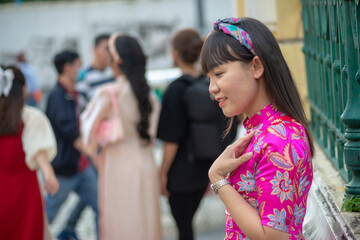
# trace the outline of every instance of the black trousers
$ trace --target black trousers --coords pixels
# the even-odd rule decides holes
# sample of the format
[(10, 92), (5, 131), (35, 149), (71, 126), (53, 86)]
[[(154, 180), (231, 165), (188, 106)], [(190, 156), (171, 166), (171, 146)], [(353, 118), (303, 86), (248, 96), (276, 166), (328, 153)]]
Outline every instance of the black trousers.
[(170, 192), (169, 202), (172, 214), (176, 222), (178, 228), (179, 236), (179, 240), (193, 240), (194, 236), (192, 224), (193, 217), (195, 213), (198, 208), (202, 198), (206, 190), (206, 188), (190, 192), (178, 193)]

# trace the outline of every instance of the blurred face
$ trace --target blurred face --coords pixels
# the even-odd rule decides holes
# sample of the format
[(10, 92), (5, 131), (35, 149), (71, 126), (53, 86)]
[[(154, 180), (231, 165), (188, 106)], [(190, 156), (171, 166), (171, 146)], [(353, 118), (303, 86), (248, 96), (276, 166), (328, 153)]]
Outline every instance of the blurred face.
[(208, 74), (210, 81), (209, 92), (212, 93), (222, 109), (224, 114), (228, 117), (239, 115), (240, 113), (244, 113), (248, 116), (251, 116), (257, 112), (254, 102), (259, 93), (259, 82), (254, 78), (251, 63), (246, 63), (238, 61), (230, 62), (218, 66), (211, 70)]
[(173, 62), (173, 66), (175, 66), (176, 68), (177, 64), (177, 60), (180, 54), (179, 51), (178, 51), (173, 48), (171, 48), (171, 54)]
[(68, 74), (69, 78), (75, 82), (76, 82), (76, 81), (78, 77), (79, 71), (81, 67), (81, 62), (80, 58), (78, 58), (73, 62), (68, 64), (67, 73)]
[[(122, 75), (122, 71), (121, 70), (119, 67), (118, 63), (116, 62), (112, 56), (110, 56), (110, 65), (112, 71), (115, 77)], [(108, 54), (110, 55), (110, 53)]]
[(94, 48), (94, 55), (97, 62), (97, 63), (101, 65), (104, 70), (110, 63), (110, 58), (108, 50), (108, 40), (104, 39)]

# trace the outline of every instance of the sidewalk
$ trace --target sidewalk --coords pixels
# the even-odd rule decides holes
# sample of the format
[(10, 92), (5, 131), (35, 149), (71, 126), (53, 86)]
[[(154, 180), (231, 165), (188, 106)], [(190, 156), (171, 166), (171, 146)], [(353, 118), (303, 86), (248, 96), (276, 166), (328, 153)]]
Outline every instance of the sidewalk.
[[(196, 236), (196, 240), (223, 240), (225, 231), (225, 208), (218, 196), (211, 192), (202, 199), (202, 200), (194, 218), (194, 229)], [(76, 227), (76, 231), (80, 240), (96, 240), (95, 235), (94, 214), (89, 206), (87, 207), (82, 214)], [(58, 214), (50, 227), (50, 230), (55, 239), (58, 234), (63, 228), (73, 208), (78, 200), (78, 196), (74, 193), (72, 193), (60, 209)], [(173, 220), (167, 200), (164, 196), (160, 198), (161, 210), (161, 221), (162, 223), (164, 240), (176, 240), (177, 232), (174, 219)], [(161, 162), (162, 147), (160, 143), (157, 141), (154, 151), (155, 163), (159, 166)]]
[[(332, 165), (320, 148), (316, 144), (316, 154), (313, 159), (314, 167), (314, 180), (308, 200), (308, 210), (305, 217), (303, 231), (307, 240), (358, 239), (360, 235), (360, 218), (358, 213), (339, 212), (344, 192), (344, 183), (338, 172)], [(225, 207), (217, 195), (211, 193), (204, 197), (196, 213), (194, 221), (195, 240), (223, 240), (225, 231)], [(76, 228), (77, 233), (81, 240), (96, 240), (95, 236), (94, 215), (91, 209), (88, 206), (83, 213)], [(162, 214), (161, 218), (163, 229), (163, 240), (176, 240), (177, 232), (174, 220), (172, 217), (166, 197), (161, 197), (160, 200)], [(61, 231), (66, 221), (77, 201), (77, 194), (72, 193), (60, 210), (58, 215), (49, 229), (55, 237)], [(156, 162), (159, 166), (161, 154), (161, 147), (158, 143), (154, 152), (155, 156)]]
[[(194, 226), (197, 240), (220, 240), (224, 239), (225, 225), (225, 208), (217, 195), (211, 194), (204, 197), (195, 216), (194, 222)], [(87, 207), (82, 214), (77, 225), (76, 230), (79, 238), (83, 240), (96, 240), (95, 236), (94, 215), (90, 207)], [(54, 237), (61, 231), (78, 199), (77, 194), (72, 193), (60, 210), (58, 215), (50, 227), (51, 232)], [(177, 232), (167, 201), (163, 196), (160, 200), (161, 204), (162, 214), (161, 218), (163, 229), (164, 240), (176, 240)]]

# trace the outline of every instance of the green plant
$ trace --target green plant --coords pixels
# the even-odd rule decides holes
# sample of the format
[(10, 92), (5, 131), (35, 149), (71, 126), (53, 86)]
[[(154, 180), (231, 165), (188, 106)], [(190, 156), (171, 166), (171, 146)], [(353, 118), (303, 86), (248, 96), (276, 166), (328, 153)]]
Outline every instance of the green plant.
[(343, 200), (343, 204), (341, 208), (342, 211), (353, 212), (360, 212), (360, 198), (358, 197), (353, 196), (349, 197), (350, 196), (345, 196)]

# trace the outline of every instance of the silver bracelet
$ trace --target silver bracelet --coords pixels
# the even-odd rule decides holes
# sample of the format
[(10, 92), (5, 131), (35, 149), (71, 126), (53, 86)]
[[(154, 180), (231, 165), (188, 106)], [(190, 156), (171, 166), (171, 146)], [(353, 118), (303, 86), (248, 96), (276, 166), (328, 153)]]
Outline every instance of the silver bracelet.
[(222, 179), (220, 180), (219, 181), (215, 183), (210, 185), (211, 189), (217, 194), (218, 190), (222, 187), (231, 183), (229, 181), (228, 179)]

